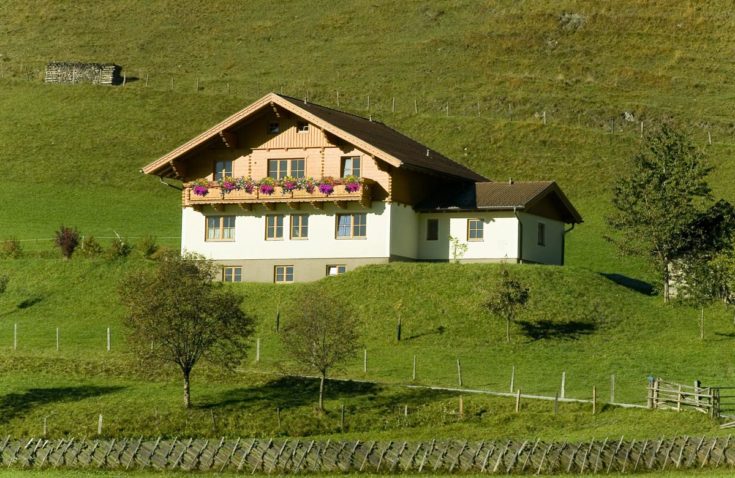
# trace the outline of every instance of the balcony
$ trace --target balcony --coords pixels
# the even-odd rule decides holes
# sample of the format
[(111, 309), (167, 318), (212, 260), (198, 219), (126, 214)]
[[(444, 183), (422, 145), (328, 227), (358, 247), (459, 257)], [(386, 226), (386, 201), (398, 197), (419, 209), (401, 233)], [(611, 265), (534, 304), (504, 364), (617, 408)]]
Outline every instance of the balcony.
[(283, 186), (275, 185), (272, 193), (264, 192), (258, 187), (249, 188), (250, 192), (243, 188), (227, 190), (214, 181), (196, 193), (197, 183), (186, 183), (182, 192), (183, 207), (192, 207), (198, 210), (205, 205), (211, 206), (216, 210), (222, 210), (225, 205), (237, 205), (246, 210), (251, 210), (254, 205), (261, 205), (271, 210), (275, 209), (278, 204), (285, 204), (293, 209), (297, 209), (304, 203), (323, 210), (324, 205), (330, 203), (345, 209), (350, 202), (357, 203), (367, 208), (371, 206), (373, 181), (362, 178), (359, 181), (359, 189), (351, 192), (345, 184), (334, 184), (332, 193), (321, 192), (317, 186), (310, 192), (305, 189), (287, 190)]

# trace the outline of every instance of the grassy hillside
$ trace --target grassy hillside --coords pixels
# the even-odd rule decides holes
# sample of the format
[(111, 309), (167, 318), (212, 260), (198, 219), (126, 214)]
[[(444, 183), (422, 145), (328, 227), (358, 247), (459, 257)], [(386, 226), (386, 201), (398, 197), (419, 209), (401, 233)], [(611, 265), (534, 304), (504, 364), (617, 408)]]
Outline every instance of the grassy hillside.
[[(646, 375), (717, 384), (733, 382), (731, 313), (716, 305), (707, 310), (706, 339), (697, 340), (696, 310), (659, 304), (661, 298), (645, 294), (652, 277), (642, 260), (620, 258), (604, 238), (611, 182), (627, 167), (644, 131), (668, 116), (681, 122), (718, 168), (711, 178), (716, 194), (735, 202), (735, 126), (731, 109), (735, 98), (734, 15), (728, 2), (627, 1), (601, 5), (597, 2), (368, 2), (211, 2), (206, 5), (168, 0), (107, 4), (46, 1), (0, 3), (0, 162), (4, 176), (0, 193), (0, 240), (17, 236), (28, 253), (22, 260), (0, 260), (0, 272), (11, 274), (10, 289), (0, 300), (0, 348), (4, 354), (0, 425), (11, 433), (36, 434), (44, 416), (54, 413), (52, 433), (89, 433), (99, 412), (110, 416), (110, 433), (274, 433), (273, 409), (283, 403), (287, 434), (328, 434), (335, 431), (335, 415), (321, 421), (311, 413), (310, 384), (299, 384), (306, 394), (292, 399), (276, 373), (291, 366), (283, 360), (273, 326), (276, 309), (303, 286), (241, 285), (247, 310), (257, 318), (263, 358), (232, 379), (204, 370), (195, 378), (194, 397), (202, 406), (190, 413), (178, 409), (178, 382), (134, 369), (123, 342), (115, 290), (118, 277), (145, 261), (59, 260), (49, 240), (61, 222), (98, 237), (157, 235), (160, 242), (176, 248), (180, 234), (179, 193), (138, 172), (141, 167), (268, 91), (277, 91), (376, 118), (494, 179), (557, 179), (586, 220), (567, 237), (567, 268), (524, 267), (513, 270), (532, 287), (532, 303), (510, 346), (502, 343), (503, 325), (485, 318), (478, 304), (497, 269), (493, 266), (399, 265), (373, 267), (322, 282), (320, 288), (345, 290), (362, 318), (370, 368), (365, 376), (358, 356), (341, 376), (398, 384), (409, 380), (413, 355), (418, 356), (418, 383), (454, 386), (457, 358), (461, 359), (465, 386), (507, 390), (511, 366), (516, 366), (516, 384), (525, 391), (552, 394), (558, 387), (562, 370), (568, 372), (568, 395), (588, 398), (593, 385), (606, 397), (610, 374), (617, 374), (617, 399), (641, 403)], [(584, 407), (568, 406), (563, 419), (549, 419), (546, 406), (518, 420), (508, 399), (467, 398), (472, 422), (455, 422), (456, 396), (411, 394), (393, 384), (330, 395), (331, 411), (344, 399), (354, 410), (352, 432), (416, 435), (479, 436), (652, 436), (668, 425), (679, 433), (713, 432), (713, 425), (700, 416), (608, 411), (594, 419)], [(123, 66), (129, 82), (123, 87), (42, 84), (44, 63), (59, 60), (114, 62)], [(393, 339), (399, 309), (406, 339), (398, 345)], [(399, 409), (406, 404), (419, 410), (402, 423)], [(105, 352), (105, 330), (112, 327), (112, 352)], [(11, 350), (14, 323), (18, 325), (18, 349)], [(61, 350), (55, 351), (55, 328), (60, 328)]]

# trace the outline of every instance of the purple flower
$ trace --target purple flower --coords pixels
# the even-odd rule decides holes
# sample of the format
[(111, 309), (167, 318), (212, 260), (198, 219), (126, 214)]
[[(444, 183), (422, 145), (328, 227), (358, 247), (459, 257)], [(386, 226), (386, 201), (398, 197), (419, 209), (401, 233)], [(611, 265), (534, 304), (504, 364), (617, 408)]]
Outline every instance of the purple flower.
[(275, 190), (274, 186), (273, 186), (269, 184), (262, 184), (259, 189), (261, 193), (268, 195), (273, 194), (274, 190)]
[(193, 190), (194, 194), (200, 196), (206, 196), (208, 193), (208, 188), (205, 186), (198, 185), (193, 188)]
[(345, 184), (345, 190), (349, 193), (357, 192), (360, 188), (360, 184), (357, 182), (350, 182)]
[(334, 187), (333, 184), (325, 183), (323, 183), (319, 185), (319, 192), (326, 195), (330, 195), (334, 191)]
[(284, 181), (282, 185), (283, 190), (284, 192), (288, 192), (292, 191), (296, 189), (298, 185), (295, 181)]
[(236, 184), (233, 182), (228, 181), (224, 181), (221, 186), (224, 191), (229, 192), (230, 192), (236, 188)]

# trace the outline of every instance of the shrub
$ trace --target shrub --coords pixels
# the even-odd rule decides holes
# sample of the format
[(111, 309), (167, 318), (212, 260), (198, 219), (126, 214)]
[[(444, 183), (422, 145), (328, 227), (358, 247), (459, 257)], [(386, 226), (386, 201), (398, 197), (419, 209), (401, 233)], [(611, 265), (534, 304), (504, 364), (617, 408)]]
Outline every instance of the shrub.
[(3, 241), (0, 245), (0, 257), (7, 258), (18, 258), (22, 257), (23, 253), (22, 248), (20, 241), (16, 238), (10, 238)]
[(138, 247), (146, 259), (151, 259), (156, 254), (159, 249), (159, 245), (157, 244), (157, 240), (155, 236), (148, 235), (143, 237), (138, 245)]
[(121, 259), (125, 258), (129, 255), (132, 250), (132, 246), (122, 238), (117, 237), (113, 239), (111, 244), (107, 251), (108, 258), (113, 259)]
[(62, 254), (65, 259), (70, 259), (79, 244), (79, 233), (76, 228), (73, 228), (61, 225), (58, 231), (56, 231), (54, 241), (55, 245), (59, 248)]
[(83, 238), (81, 246), (81, 252), (84, 256), (89, 257), (95, 257), (100, 255), (103, 251), (101, 244), (96, 240), (94, 236), (91, 235)]

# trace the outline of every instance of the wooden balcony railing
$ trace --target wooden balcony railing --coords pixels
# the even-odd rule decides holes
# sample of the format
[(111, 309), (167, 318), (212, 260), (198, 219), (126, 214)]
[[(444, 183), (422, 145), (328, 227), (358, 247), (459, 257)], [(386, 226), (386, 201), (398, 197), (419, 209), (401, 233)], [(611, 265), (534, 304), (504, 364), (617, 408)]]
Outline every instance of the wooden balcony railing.
[(296, 209), (303, 204), (308, 204), (321, 209), (326, 203), (332, 203), (342, 208), (346, 207), (348, 203), (355, 202), (369, 208), (372, 200), (372, 181), (365, 179), (360, 179), (360, 190), (352, 192), (347, 191), (345, 185), (335, 185), (333, 193), (325, 194), (316, 189), (311, 193), (301, 189), (290, 191), (284, 191), (282, 187), (276, 185), (272, 194), (261, 193), (256, 187), (250, 194), (244, 190), (234, 190), (227, 193), (219, 187), (209, 187), (206, 195), (200, 195), (194, 194), (194, 184), (185, 184), (182, 192), (183, 206), (188, 207), (200, 208), (205, 205), (211, 206), (215, 209), (220, 210), (226, 205), (237, 205), (249, 211), (255, 205), (261, 205), (269, 209), (274, 209), (279, 204), (285, 204), (292, 208)]

